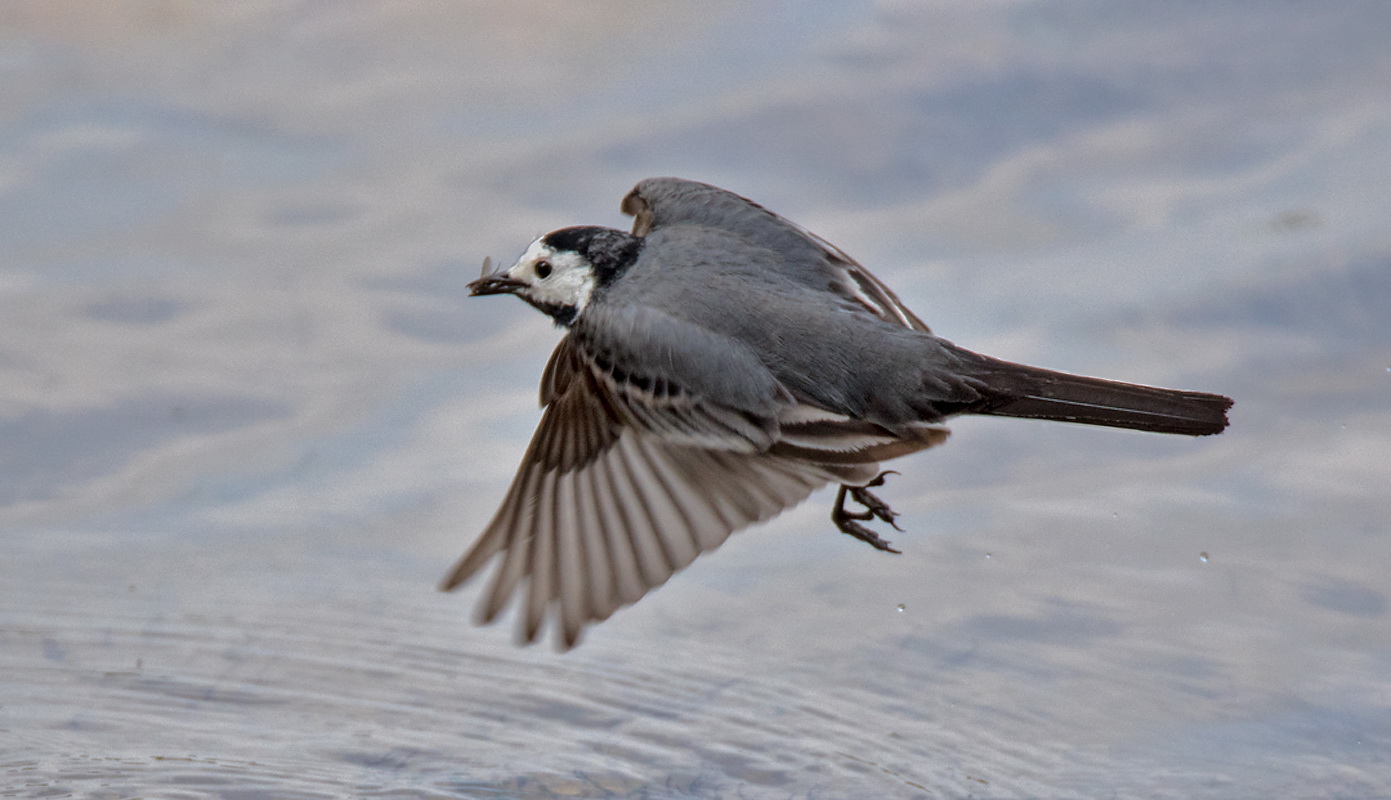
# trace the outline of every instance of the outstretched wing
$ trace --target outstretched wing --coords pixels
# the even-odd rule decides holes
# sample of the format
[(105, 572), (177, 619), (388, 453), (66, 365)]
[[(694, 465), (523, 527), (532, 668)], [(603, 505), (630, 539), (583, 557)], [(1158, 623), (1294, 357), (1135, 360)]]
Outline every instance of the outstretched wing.
[(542, 396), (547, 407), (506, 498), (484, 533), (443, 582), (442, 589), (456, 588), (499, 554), (502, 559), (480, 608), (481, 621), (492, 621), (526, 580), (521, 635), (533, 642), (549, 611), (558, 619), (563, 646), (574, 646), (586, 624), (602, 620), (661, 584), (704, 552), (718, 547), (734, 531), (778, 514), (840, 474), (838, 469), (765, 452), (769, 444), (743, 413), (701, 401), (675, 387), (654, 387), (598, 362), (567, 337), (556, 350), (544, 374)]
[(666, 177), (646, 179), (638, 183), (622, 202), (621, 211), (635, 217), (633, 234), (646, 237), (652, 230), (663, 226), (693, 224), (724, 230), (758, 243), (782, 255), (790, 263), (800, 265), (808, 283), (819, 288), (829, 288), (844, 299), (883, 319), (929, 334), (929, 327), (907, 308), (891, 290), (871, 273), (835, 246), (813, 233), (748, 199), (711, 185), (683, 179)]

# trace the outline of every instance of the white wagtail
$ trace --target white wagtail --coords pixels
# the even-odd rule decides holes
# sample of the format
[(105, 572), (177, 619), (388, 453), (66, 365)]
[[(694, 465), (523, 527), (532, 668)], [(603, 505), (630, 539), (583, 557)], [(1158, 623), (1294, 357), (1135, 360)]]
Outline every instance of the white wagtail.
[[(526, 579), (520, 636), (533, 642), (552, 607), (562, 648), (575, 645), (584, 627), (637, 600), (735, 531), (778, 514), (827, 484), (841, 484), (831, 518), (839, 530), (883, 550), (898, 552), (862, 522), (876, 519), (895, 527), (895, 512), (867, 489), (884, 481), (878, 463), (941, 444), (949, 435), (941, 421), (960, 413), (1024, 417), (1197, 436), (1222, 432), (1232, 400), (1219, 395), (1172, 390), (1071, 375), (984, 357), (934, 335), (885, 285), (835, 246), (745, 198), (707, 184), (672, 178), (642, 180), (623, 201), (621, 209), (636, 218), (632, 234), (603, 227), (566, 227), (538, 238), (513, 266), (470, 283), (472, 295), (515, 294), (568, 330), (543, 371), (540, 400), (545, 411), (503, 504), (482, 535), (441, 584), (446, 591), (462, 584), (499, 553), (503, 557), (480, 609), (480, 622), (492, 621)], [(847, 496), (863, 510), (846, 509)]]

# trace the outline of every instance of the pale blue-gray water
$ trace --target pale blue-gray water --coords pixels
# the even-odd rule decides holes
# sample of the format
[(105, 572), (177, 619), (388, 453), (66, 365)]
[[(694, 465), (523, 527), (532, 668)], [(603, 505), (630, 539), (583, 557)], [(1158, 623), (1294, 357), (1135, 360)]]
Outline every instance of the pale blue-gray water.
[[(1391, 796), (1391, 18), (1386, 2), (711, 2), (65, 2), (12, 0), (0, 15), (0, 797), (101, 798), (1366, 798)], [(903, 514), (893, 557), (833, 531), (829, 492), (733, 539), (566, 652), (514, 645), (510, 624), (473, 626), (477, 585), (446, 595), (433, 587), (494, 512), (538, 417), (535, 386), (559, 331), (522, 302), (465, 296), (485, 254), (507, 263), (538, 233), (574, 223), (624, 225), (617, 202), (636, 180), (658, 174), (705, 180), (754, 198), (836, 243), (889, 283), (937, 332), (969, 348), (1053, 368), (1234, 396), (1231, 430), (1200, 440), (1003, 419), (957, 420), (950, 444), (904, 460), (882, 494)]]

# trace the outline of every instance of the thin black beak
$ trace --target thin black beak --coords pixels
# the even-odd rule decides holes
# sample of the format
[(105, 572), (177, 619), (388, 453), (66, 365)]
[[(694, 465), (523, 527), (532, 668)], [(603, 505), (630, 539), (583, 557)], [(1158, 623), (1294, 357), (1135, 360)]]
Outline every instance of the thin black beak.
[(500, 273), (482, 277), (468, 284), (471, 291), (470, 296), (478, 296), (508, 293), (513, 293), (528, 285), (524, 282)]

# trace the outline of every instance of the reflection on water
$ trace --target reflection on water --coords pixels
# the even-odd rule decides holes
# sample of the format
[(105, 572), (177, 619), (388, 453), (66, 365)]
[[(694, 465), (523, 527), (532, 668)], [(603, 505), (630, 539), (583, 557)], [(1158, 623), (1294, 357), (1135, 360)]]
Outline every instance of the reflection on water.
[[(1004, 4), (717, 3), (696, 13), (654, 4), (319, 4), (70, 6), (24, 0), (0, 9), (0, 482), (0, 671), (0, 797), (1319, 797), (1391, 795), (1389, 512), (1391, 352), (1383, 323), (1391, 301), (1391, 99), (1385, 4), (1204, 6)], [(829, 530), (825, 496), (731, 542), (593, 632), (574, 654), (513, 647), (507, 629), (468, 624), (477, 588), (442, 596), (432, 586), (495, 509), (535, 421), (535, 385), (556, 333), (522, 305), (465, 301), (482, 256), (510, 260), (535, 234), (571, 223), (622, 224), (616, 202), (637, 179), (660, 173), (710, 181), (759, 199), (860, 257), (938, 331), (969, 348), (1049, 367), (1234, 395), (1233, 428), (1197, 442), (1006, 420), (960, 420), (949, 445), (906, 461), (884, 496), (902, 514), (901, 557), (874, 552)]]

